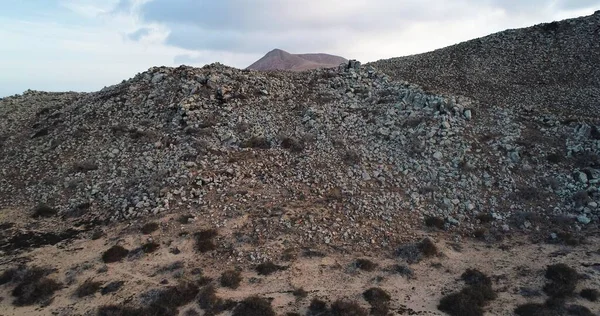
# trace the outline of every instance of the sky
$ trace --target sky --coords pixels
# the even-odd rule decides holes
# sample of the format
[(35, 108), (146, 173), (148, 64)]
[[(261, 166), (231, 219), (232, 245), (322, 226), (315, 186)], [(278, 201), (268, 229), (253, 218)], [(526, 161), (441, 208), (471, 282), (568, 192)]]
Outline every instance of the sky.
[(425, 52), (507, 29), (530, 26), (535, 24), (591, 14), (600, 8), (600, 0), (323, 0), (0, 0), (0, 97), (21, 93), (28, 89), (50, 91), (93, 91), (118, 83), (154, 66), (178, 66), (182, 64), (197, 66), (218, 62), (234, 67), (245, 68), (271, 50), (277, 48), (293, 53), (329, 53), (364, 62)]

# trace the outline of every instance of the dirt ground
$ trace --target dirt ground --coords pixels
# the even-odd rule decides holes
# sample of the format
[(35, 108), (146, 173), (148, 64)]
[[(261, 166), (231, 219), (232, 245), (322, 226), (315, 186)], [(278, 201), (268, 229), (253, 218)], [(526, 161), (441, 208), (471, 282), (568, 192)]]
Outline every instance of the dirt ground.
[[(14, 307), (11, 292), (14, 286), (9, 283), (0, 286), (0, 316), (30, 315), (94, 315), (100, 305), (138, 304), (143, 292), (175, 284), (182, 280), (194, 280), (201, 276), (212, 278), (219, 297), (236, 301), (255, 295), (271, 299), (276, 312), (281, 315), (290, 312), (305, 314), (312, 298), (318, 298), (331, 302), (337, 299), (346, 299), (359, 302), (363, 307), (369, 308), (361, 294), (368, 288), (379, 287), (391, 294), (390, 310), (396, 315), (445, 315), (436, 308), (442, 295), (461, 290), (464, 284), (459, 278), (467, 268), (476, 268), (491, 277), (494, 290), (499, 296), (485, 307), (486, 315), (513, 315), (514, 306), (528, 302), (542, 303), (546, 297), (542, 290), (545, 283), (544, 272), (549, 264), (564, 263), (576, 269), (582, 278), (577, 287), (577, 293), (584, 288), (600, 288), (600, 260), (599, 237), (590, 237), (584, 245), (574, 247), (546, 244), (532, 244), (525, 235), (492, 244), (471, 240), (453, 242), (442, 232), (422, 232), (422, 237), (431, 236), (438, 248), (438, 255), (407, 266), (414, 272), (411, 277), (394, 272), (392, 266), (404, 263), (392, 254), (368, 257), (327, 248), (318, 249), (307, 255), (306, 250), (293, 249), (274, 262), (288, 268), (267, 276), (260, 275), (254, 270), (255, 265), (234, 255), (224, 255), (220, 251), (203, 253), (196, 251), (194, 238), (180, 232), (200, 230), (202, 225), (194, 223), (183, 225), (176, 222), (172, 214), (153, 220), (159, 224), (157, 230), (149, 234), (140, 233), (139, 225), (120, 224), (105, 228), (106, 234), (95, 240), (88, 238), (92, 233), (82, 233), (77, 239), (3, 255), (0, 267), (3, 271), (20, 263), (56, 269), (49, 277), (62, 283), (62, 288), (54, 293), (50, 305)], [(101, 254), (115, 244), (134, 250), (150, 240), (159, 244), (159, 249), (151, 253), (138, 252), (118, 262), (104, 264)], [(99, 281), (103, 286), (113, 281), (125, 281), (118, 291), (104, 295), (97, 293), (81, 298), (75, 295), (76, 288), (86, 280)], [(240, 269), (243, 280), (236, 290), (219, 286), (220, 273), (230, 269)], [(567, 301), (585, 306), (597, 314), (600, 310), (600, 305), (575, 296)], [(371, 271), (364, 271), (357, 268), (354, 261), (358, 258), (368, 259), (378, 266)], [(232, 238), (236, 222), (232, 220), (227, 226), (219, 229), (220, 238)], [(178, 309), (181, 316), (192, 308), (202, 313), (195, 301)], [(296, 298), (291, 292), (301, 287), (309, 294), (304, 298)], [(26, 217), (12, 216), (12, 222), (27, 221)], [(538, 295), (525, 298), (524, 293)], [(6, 210), (3, 221), (10, 212)]]

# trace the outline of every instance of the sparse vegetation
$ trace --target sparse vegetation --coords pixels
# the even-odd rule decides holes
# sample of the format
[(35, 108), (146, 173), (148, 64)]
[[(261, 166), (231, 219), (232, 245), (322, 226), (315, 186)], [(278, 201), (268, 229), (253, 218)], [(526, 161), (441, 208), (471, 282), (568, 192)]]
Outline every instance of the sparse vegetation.
[(292, 137), (284, 137), (281, 142), (281, 146), (285, 149), (287, 149), (291, 151), (292, 152), (298, 153), (303, 151), (304, 149), (304, 145), (301, 141), (296, 138)]
[(587, 308), (583, 306), (579, 305), (573, 305), (565, 306), (563, 299), (550, 298), (545, 304), (532, 303), (528, 303), (520, 305), (514, 310), (515, 314), (519, 316), (560, 316), (564, 315), (581, 316), (593, 316), (594, 314)]
[(242, 279), (240, 271), (234, 270), (228, 270), (224, 272), (223, 272), (220, 279), (221, 286), (226, 287), (232, 288), (233, 289), (237, 289), (241, 283)]
[(141, 246), (144, 253), (152, 253), (159, 249), (160, 245), (157, 243), (153, 242), (149, 242)]
[(142, 226), (141, 231), (144, 234), (150, 234), (155, 231), (159, 229), (159, 224), (155, 222), (149, 222), (151, 223), (146, 223), (146, 224)]
[(180, 224), (185, 225), (185, 224), (189, 224), (189, 220), (193, 218), (194, 218), (194, 216), (189, 214), (184, 214), (186, 215), (181, 215), (177, 220)]
[(120, 261), (124, 258), (129, 254), (129, 250), (128, 250), (123, 247), (119, 245), (115, 245), (110, 248), (103, 253), (102, 258), (103, 262), (106, 263), (112, 263)]
[(208, 229), (199, 232), (194, 235), (196, 240), (196, 250), (202, 253), (212, 251), (216, 249), (216, 245), (214, 239), (218, 234), (216, 230), (212, 229)]
[(410, 279), (414, 277), (414, 273), (412, 269), (411, 269), (406, 265), (395, 265), (390, 268), (390, 271), (397, 273), (401, 275)]
[(546, 278), (551, 281), (544, 286), (544, 292), (550, 296), (555, 297), (561, 297), (570, 296), (574, 293), (579, 277), (577, 272), (572, 268), (566, 265), (561, 263), (548, 266), (545, 274)]
[(377, 264), (367, 259), (361, 258), (355, 260), (354, 265), (356, 268), (364, 271), (371, 272), (375, 270), (378, 266)]
[(22, 306), (38, 304), (47, 305), (51, 302), (52, 296), (56, 291), (62, 288), (62, 285), (56, 281), (46, 277), (54, 271), (54, 270), (44, 268), (34, 267), (29, 268), (25, 266), (18, 267), (6, 270), (0, 277), (0, 284), (13, 283), (17, 283), (16, 287), (13, 289), (12, 294), (15, 298), (13, 304), (17, 306)]
[(285, 266), (277, 265), (270, 261), (257, 265), (255, 269), (259, 275), (264, 275), (266, 276), (281, 270), (285, 270), (288, 268)]
[(431, 257), (437, 255), (438, 251), (437, 247), (434, 243), (430, 238), (426, 238), (419, 242), (418, 247), (421, 253), (426, 257)]
[(367, 289), (363, 294), (364, 299), (371, 305), (371, 315), (380, 316), (387, 316), (389, 313), (389, 304), (391, 297), (388, 292), (380, 288), (374, 288)]
[(326, 302), (322, 300), (317, 298), (313, 298), (309, 306), (308, 311), (308, 316), (326, 315), (328, 311), (327, 303)]
[(429, 216), (425, 218), (425, 223), (427, 227), (431, 227), (436, 228), (442, 230), (445, 228), (445, 220), (441, 218), (437, 217)]
[(200, 289), (198, 296), (198, 306), (205, 311), (205, 315), (215, 315), (227, 310), (231, 310), (233, 308), (238, 304), (233, 301), (229, 300), (224, 300), (220, 298), (216, 295), (216, 291), (214, 285), (208, 285)]
[(264, 137), (261, 137), (255, 136), (245, 141), (241, 144), (241, 147), (245, 148), (264, 149), (270, 149), (271, 145), (269, 141)]
[(467, 285), (459, 292), (450, 294), (443, 297), (438, 305), (438, 309), (447, 313), (453, 316), (480, 316), (484, 315), (483, 308), (489, 301), (496, 299), (497, 295), (493, 290), (491, 286), (491, 279), (481, 272), (475, 269), (467, 269), (462, 275), (461, 277)]
[(582, 297), (592, 302), (596, 302), (600, 296), (600, 292), (598, 290), (594, 289), (588, 289), (590, 288), (581, 290), (580, 295)]
[(424, 258), (431, 257), (437, 255), (438, 251), (437, 247), (433, 241), (429, 238), (426, 238), (417, 243), (412, 243), (403, 245), (398, 248), (396, 252), (397, 256), (405, 260), (410, 264), (420, 262)]
[(101, 294), (104, 295), (118, 291), (124, 284), (126, 282), (122, 281), (114, 281), (109, 283), (101, 289)]
[(75, 292), (75, 296), (81, 298), (95, 294), (101, 288), (102, 284), (101, 282), (91, 281), (93, 280), (88, 279), (77, 288)]
[(57, 210), (49, 206), (44, 204), (41, 204), (34, 208), (32, 215), (33, 218), (39, 218), (43, 217), (45, 218), (55, 216), (58, 212)]
[(306, 291), (302, 288), (295, 288), (292, 293), (296, 298), (301, 299), (306, 298), (308, 296), (308, 292)]
[(273, 309), (270, 302), (266, 299), (255, 296), (253, 296), (243, 300), (237, 305), (233, 311), (232, 316), (275, 316), (276, 314)]
[(468, 285), (476, 285), (491, 286), (491, 279), (486, 275), (480, 271), (476, 269), (468, 269), (461, 275), (461, 279)]
[(367, 311), (358, 304), (359, 303), (343, 300), (336, 300), (331, 306), (331, 312), (332, 316), (366, 316), (368, 315)]

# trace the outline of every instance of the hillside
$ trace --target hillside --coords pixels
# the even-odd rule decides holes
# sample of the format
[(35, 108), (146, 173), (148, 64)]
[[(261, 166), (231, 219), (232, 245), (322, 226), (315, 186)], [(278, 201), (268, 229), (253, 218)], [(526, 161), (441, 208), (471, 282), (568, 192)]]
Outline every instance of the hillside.
[(597, 119), (589, 115), (600, 110), (600, 87), (600, 11), (591, 16), (543, 24), (521, 29), (509, 30), (423, 54), (377, 61), (371, 64), (396, 79), (406, 80), (435, 91), (467, 96), (479, 101), (484, 107), (490, 105), (524, 110), (535, 108), (537, 114), (557, 115), (562, 119)]
[(248, 69), (264, 71), (280, 70), (303, 71), (313, 69), (338, 67), (342, 63), (348, 62), (347, 60), (341, 57), (332, 55), (319, 53), (313, 54), (291, 54), (285, 51), (278, 49), (274, 49), (247, 68)]
[[(496, 43), (498, 51), (471, 48), (475, 40), (428, 54), (379, 62), (361, 67), (358, 62), (302, 72), (242, 70), (214, 64), (203, 67), (154, 67), (125, 81), (92, 93), (54, 93), (30, 91), (0, 100), (0, 310), (2, 315), (389, 315), (515, 315), (517, 305), (535, 315), (589, 315), (600, 310), (598, 303), (583, 298), (600, 287), (599, 217), (600, 213), (600, 129), (595, 112), (581, 112), (595, 108), (594, 35), (586, 31), (598, 15), (497, 34), (478, 41)], [(549, 48), (544, 63), (533, 44), (557, 40), (561, 43), (579, 43), (572, 49), (589, 55), (580, 64), (566, 60), (572, 80), (557, 78), (536, 72), (543, 68), (552, 74), (567, 73), (567, 68), (550, 68), (554, 59), (578, 55)], [(562, 108), (525, 95), (527, 91), (549, 100), (564, 100), (566, 92), (573, 99)], [(524, 47), (535, 53), (511, 59), (499, 47), (514, 47), (525, 55)], [(479, 69), (485, 59), (498, 71)], [(513, 70), (523, 77), (520, 86), (509, 70)], [(501, 94), (483, 95), (496, 87)]]

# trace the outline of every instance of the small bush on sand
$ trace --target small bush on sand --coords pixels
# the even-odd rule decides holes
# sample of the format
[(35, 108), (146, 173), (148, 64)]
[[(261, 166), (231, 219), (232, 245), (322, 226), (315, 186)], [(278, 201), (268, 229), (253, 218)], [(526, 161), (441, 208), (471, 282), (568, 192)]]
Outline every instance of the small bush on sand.
[(101, 294), (104, 295), (118, 291), (125, 283), (124, 281), (114, 281), (109, 283), (101, 289)]
[(236, 306), (236, 303), (230, 300), (224, 300), (220, 298), (216, 295), (216, 291), (214, 285), (208, 285), (200, 289), (198, 296), (198, 306), (205, 311), (205, 315), (215, 315), (227, 310), (230, 310)]
[(151, 223), (146, 223), (146, 224), (142, 226), (141, 231), (144, 234), (150, 234), (155, 231), (158, 230), (159, 226), (159, 224), (155, 222), (149, 222)]
[(359, 269), (365, 271), (369, 272), (374, 271), (377, 267), (378, 265), (375, 263), (367, 259), (362, 258), (360, 259), (356, 259), (354, 263), (354, 266)]
[(429, 216), (425, 218), (425, 223), (427, 227), (431, 227), (436, 228), (442, 230), (445, 228), (445, 220), (441, 218), (437, 217)]
[(51, 217), (57, 214), (58, 212), (57, 210), (49, 206), (44, 204), (40, 204), (33, 210), (32, 215), (33, 218), (37, 218), (44, 217), (44, 218)]
[(276, 315), (269, 301), (265, 299), (256, 296), (252, 296), (243, 300), (237, 305), (233, 311), (232, 316), (274, 316)]
[(204, 230), (199, 232), (194, 235), (196, 240), (196, 250), (202, 253), (212, 251), (216, 249), (216, 245), (214, 239), (218, 234), (216, 230), (212, 229), (207, 229), (209, 230)]
[(490, 301), (496, 299), (497, 295), (493, 290), (491, 286), (491, 279), (481, 272), (475, 269), (467, 269), (462, 275), (461, 277), (465, 282), (468, 285), (459, 292), (450, 294), (443, 297), (438, 305), (438, 309), (447, 313), (453, 316), (480, 316), (484, 314), (483, 307)]
[(306, 291), (302, 288), (295, 288), (292, 292), (292, 293), (295, 297), (299, 299), (306, 298), (308, 296), (308, 292)]
[(461, 278), (466, 284), (471, 285), (478, 285), (491, 286), (491, 279), (486, 275), (480, 271), (476, 269), (467, 269), (461, 276)]
[(380, 288), (374, 288), (369, 289), (362, 294), (364, 298), (371, 306), (371, 315), (380, 316), (387, 316), (389, 313), (389, 301), (391, 300), (391, 296), (384, 290)]
[(597, 301), (600, 296), (600, 294), (598, 290), (594, 289), (584, 289), (580, 292), (580, 296), (588, 300), (593, 302)]
[(95, 294), (101, 288), (102, 284), (101, 282), (96, 282), (91, 280), (87, 280), (79, 286), (76, 290), (75, 292), (75, 296), (81, 298)]
[(334, 316), (366, 316), (368, 315), (367, 311), (358, 304), (359, 303), (349, 301), (341, 300), (336, 300), (331, 306), (331, 314)]
[(224, 272), (223, 272), (220, 279), (221, 286), (230, 288), (234, 289), (238, 288), (242, 280), (241, 274), (240, 271), (234, 270), (229, 270)]
[(431, 257), (437, 255), (438, 251), (437, 247), (433, 241), (430, 238), (426, 238), (419, 242), (418, 247), (422, 254), (426, 257)]
[(275, 264), (273, 262), (269, 261), (268, 262), (262, 263), (258, 265), (255, 269), (259, 275), (269, 275), (278, 271), (287, 269), (287, 267)]
[(327, 303), (326, 302), (322, 300), (317, 298), (313, 298), (309, 306), (308, 311), (308, 316), (325, 315), (327, 315), (328, 309)]
[(437, 247), (433, 241), (429, 238), (426, 238), (417, 243), (411, 243), (403, 245), (398, 248), (396, 252), (397, 256), (407, 261), (407, 263), (411, 264), (420, 262), (424, 258), (431, 257), (437, 255), (438, 251)]
[(159, 249), (160, 245), (158, 243), (152, 242), (150, 242), (143, 245), (142, 245), (141, 249), (142, 249), (144, 253), (152, 253)]
[(391, 300), (391, 296), (384, 290), (380, 288), (373, 287), (363, 292), (363, 296), (366, 301), (370, 304), (372, 305), (379, 304), (386, 304)]
[(106, 263), (112, 263), (120, 261), (124, 258), (129, 254), (129, 251), (123, 247), (119, 245), (115, 245), (110, 248), (103, 253), (102, 258), (103, 262)]
[(574, 293), (579, 277), (577, 271), (570, 267), (566, 265), (561, 263), (548, 266), (545, 274), (546, 278), (551, 281), (544, 286), (544, 292), (550, 296), (555, 297), (563, 297), (570, 296)]

